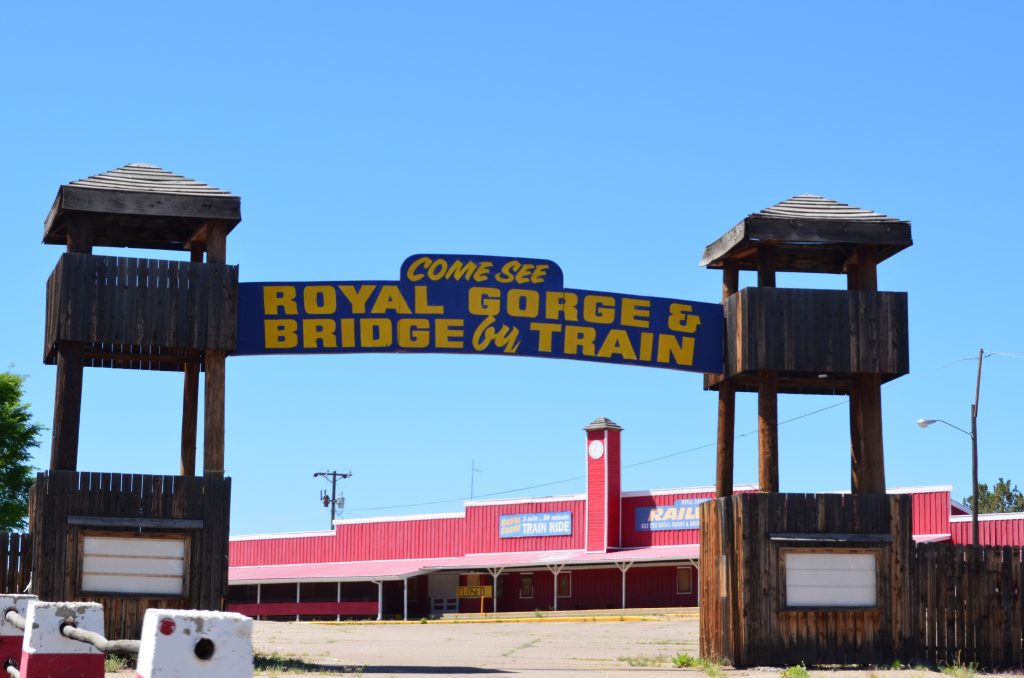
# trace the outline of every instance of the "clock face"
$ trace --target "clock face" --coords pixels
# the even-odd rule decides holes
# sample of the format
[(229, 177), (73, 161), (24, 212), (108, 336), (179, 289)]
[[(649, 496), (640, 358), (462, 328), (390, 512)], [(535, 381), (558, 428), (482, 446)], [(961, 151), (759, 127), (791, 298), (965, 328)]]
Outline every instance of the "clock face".
[(604, 445), (602, 441), (598, 440), (592, 440), (588, 446), (588, 453), (591, 458), (596, 460), (601, 458), (604, 452)]

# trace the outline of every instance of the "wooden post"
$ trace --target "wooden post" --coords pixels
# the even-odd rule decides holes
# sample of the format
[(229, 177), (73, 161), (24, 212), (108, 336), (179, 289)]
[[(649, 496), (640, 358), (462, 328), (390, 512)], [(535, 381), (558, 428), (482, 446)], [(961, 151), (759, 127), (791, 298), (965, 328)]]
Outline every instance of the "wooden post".
[[(226, 354), (222, 351), (206, 350), (204, 357), (206, 375), (205, 384), (204, 435), (204, 474), (224, 475), (225, 361)], [(226, 263), (226, 242), (227, 226), (220, 222), (207, 222), (206, 253), (207, 263)]]
[(758, 410), (759, 484), (761, 491), (775, 493), (779, 492), (777, 395), (778, 391), (778, 381), (776, 373), (772, 371), (759, 371)]
[(70, 253), (91, 254), (94, 240), (94, 227), (92, 223), (81, 218), (77, 218), (69, 224), (67, 231), (67, 251)]
[(184, 365), (184, 386), (182, 424), (180, 476), (194, 476), (196, 469), (197, 430), (198, 418), (199, 363), (189, 362)]
[(225, 384), (225, 361), (226, 355), (224, 351), (206, 350), (205, 355), (205, 397), (204, 420), (204, 475), (224, 475), (224, 460)]
[(206, 228), (206, 250), (208, 263), (226, 263), (226, 247), (227, 227), (225, 223), (212, 221), (207, 223)]
[[(777, 405), (778, 381), (776, 372), (761, 370), (759, 374), (758, 401), (759, 486), (761, 491), (775, 493), (779, 492), (778, 451), (778, 428)], [(774, 247), (768, 245), (758, 246), (758, 287), (775, 287), (776, 283)]]
[(50, 470), (76, 471), (80, 424), (84, 363), (84, 352), (82, 344), (74, 342), (60, 342), (57, 347), (57, 372)]
[[(184, 381), (182, 423), (180, 474), (184, 476), (194, 476), (196, 471), (196, 459), (198, 416), (198, 398), (200, 365), (196, 362), (186, 362), (184, 366)], [(204, 252), (203, 243), (193, 242), (191, 246), (190, 258), (193, 263), (202, 263)]]
[(775, 287), (776, 283), (774, 247), (770, 245), (762, 245), (757, 248), (758, 266), (758, 287)]
[(855, 388), (858, 392), (856, 399), (857, 403), (856, 421), (859, 425), (860, 445), (861, 449), (858, 473), (855, 479), (856, 485), (850, 489), (855, 493), (885, 493), (886, 489), (885, 480), (881, 409), (881, 377), (877, 374), (861, 374), (854, 377), (857, 384)]
[[(721, 497), (733, 495), (734, 473), (735, 402), (735, 386), (727, 380), (719, 384), (718, 425), (716, 477), (716, 496)], [(722, 303), (738, 290), (738, 269), (735, 264), (726, 263), (723, 268)]]
[[(850, 389), (851, 473), (851, 492), (856, 493), (885, 493), (884, 458), (882, 434), (881, 395), (881, 377), (877, 374), (859, 374), (853, 376)], [(861, 244), (847, 263), (848, 289), (852, 291), (877, 291), (877, 258), (874, 246)]]

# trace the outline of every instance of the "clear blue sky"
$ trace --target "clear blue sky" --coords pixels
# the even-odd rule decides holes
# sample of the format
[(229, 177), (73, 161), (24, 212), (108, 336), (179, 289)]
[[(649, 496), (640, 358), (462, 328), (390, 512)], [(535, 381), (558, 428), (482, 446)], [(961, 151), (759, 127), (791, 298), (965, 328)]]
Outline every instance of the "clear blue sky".
[[(29, 376), (28, 393), (37, 419), (51, 425), (55, 367), (42, 365), (44, 285), (61, 249), (40, 244), (42, 223), (60, 184), (132, 162), (150, 162), (241, 195), (244, 220), (229, 239), (228, 256), (245, 281), (394, 279), (405, 256), (419, 252), (472, 253), (547, 258), (561, 264), (568, 287), (708, 301), (718, 301), (721, 275), (696, 266), (703, 248), (748, 214), (800, 193), (814, 193), (912, 221), (915, 245), (879, 267), (879, 287), (910, 294), (911, 373), (882, 390), (888, 485), (954, 484), (957, 499), (969, 493), (969, 439), (951, 428), (916, 428), (920, 417), (943, 418), (967, 428), (974, 384), (977, 349), (1024, 355), (1019, 249), (1024, 71), (1021, 4), (891, 3), (433, 2), (266, 3), (21, 3), (6, 7), (0, 26), (0, 169), (4, 237), (0, 283), (5, 297), (0, 361)], [(581, 492), (584, 424), (603, 415), (624, 425), (624, 464), (680, 454), (625, 470), (626, 490), (713, 484), (716, 394), (704, 392), (699, 374), (556, 360), (471, 356), (374, 355), (239, 357), (228, 360), (226, 465), (234, 481), (232, 533), (321, 529), (328, 524), (313, 471), (336, 468), (355, 472), (343, 485), (351, 517), (458, 510), (459, 502), (406, 506), (467, 497), (473, 459), (478, 495), (575, 478), (568, 482), (503, 496)], [(181, 375), (93, 369), (86, 373), (80, 469), (175, 474), (180, 432)], [(781, 486), (785, 492), (849, 488), (848, 409), (840, 405), (781, 427)], [(979, 425), (982, 481), (1007, 476), (1024, 483), (1020, 421), (1024, 358), (1001, 355), (985, 360)], [(838, 398), (782, 396), (779, 418), (785, 420), (841, 402)], [(736, 481), (756, 482), (756, 435), (737, 441)], [(756, 396), (739, 396), (737, 432), (756, 429)], [(780, 286), (842, 286), (843, 280), (780, 276)], [(49, 432), (35, 462), (48, 465)]]

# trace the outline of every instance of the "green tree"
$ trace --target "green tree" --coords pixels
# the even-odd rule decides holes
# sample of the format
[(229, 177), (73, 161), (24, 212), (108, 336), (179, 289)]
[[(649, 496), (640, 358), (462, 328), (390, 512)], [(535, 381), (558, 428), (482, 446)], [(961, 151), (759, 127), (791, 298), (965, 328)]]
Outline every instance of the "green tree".
[(33, 482), (33, 469), (30, 463), (30, 449), (39, 446), (39, 433), (43, 430), (42, 426), (32, 421), (28, 404), (22, 402), (25, 377), (3, 371), (0, 375), (0, 531), (15, 531), (25, 528), (28, 511), (28, 491)]
[[(1024, 494), (1011, 482), (1000, 477), (998, 481), (990, 491), (986, 483), (979, 483), (978, 492), (979, 497), (978, 506), (978, 513), (993, 513), (1024, 512)], [(973, 510), (973, 496), (964, 499), (963, 503)]]

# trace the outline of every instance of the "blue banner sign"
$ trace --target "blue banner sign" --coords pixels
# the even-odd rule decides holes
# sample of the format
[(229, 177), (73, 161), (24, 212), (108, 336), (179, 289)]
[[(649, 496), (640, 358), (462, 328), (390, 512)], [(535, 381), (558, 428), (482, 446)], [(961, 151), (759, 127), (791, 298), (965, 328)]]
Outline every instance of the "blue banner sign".
[(499, 521), (499, 538), (538, 537), (572, 535), (572, 514), (570, 510), (563, 512), (501, 515)]
[(399, 281), (241, 283), (239, 287), (238, 339), (235, 355), (385, 352), (451, 352), (560, 358), (639, 365), (720, 374), (723, 370), (723, 312), (722, 305), (643, 296), (564, 289), (561, 269), (549, 260), (485, 256), (428, 254), (411, 256), (402, 264)]
[(644, 531), (654, 531), (700, 529), (699, 506), (710, 499), (700, 498), (698, 499), (679, 499), (671, 506), (639, 507), (635, 509), (635, 530), (639, 532)]

